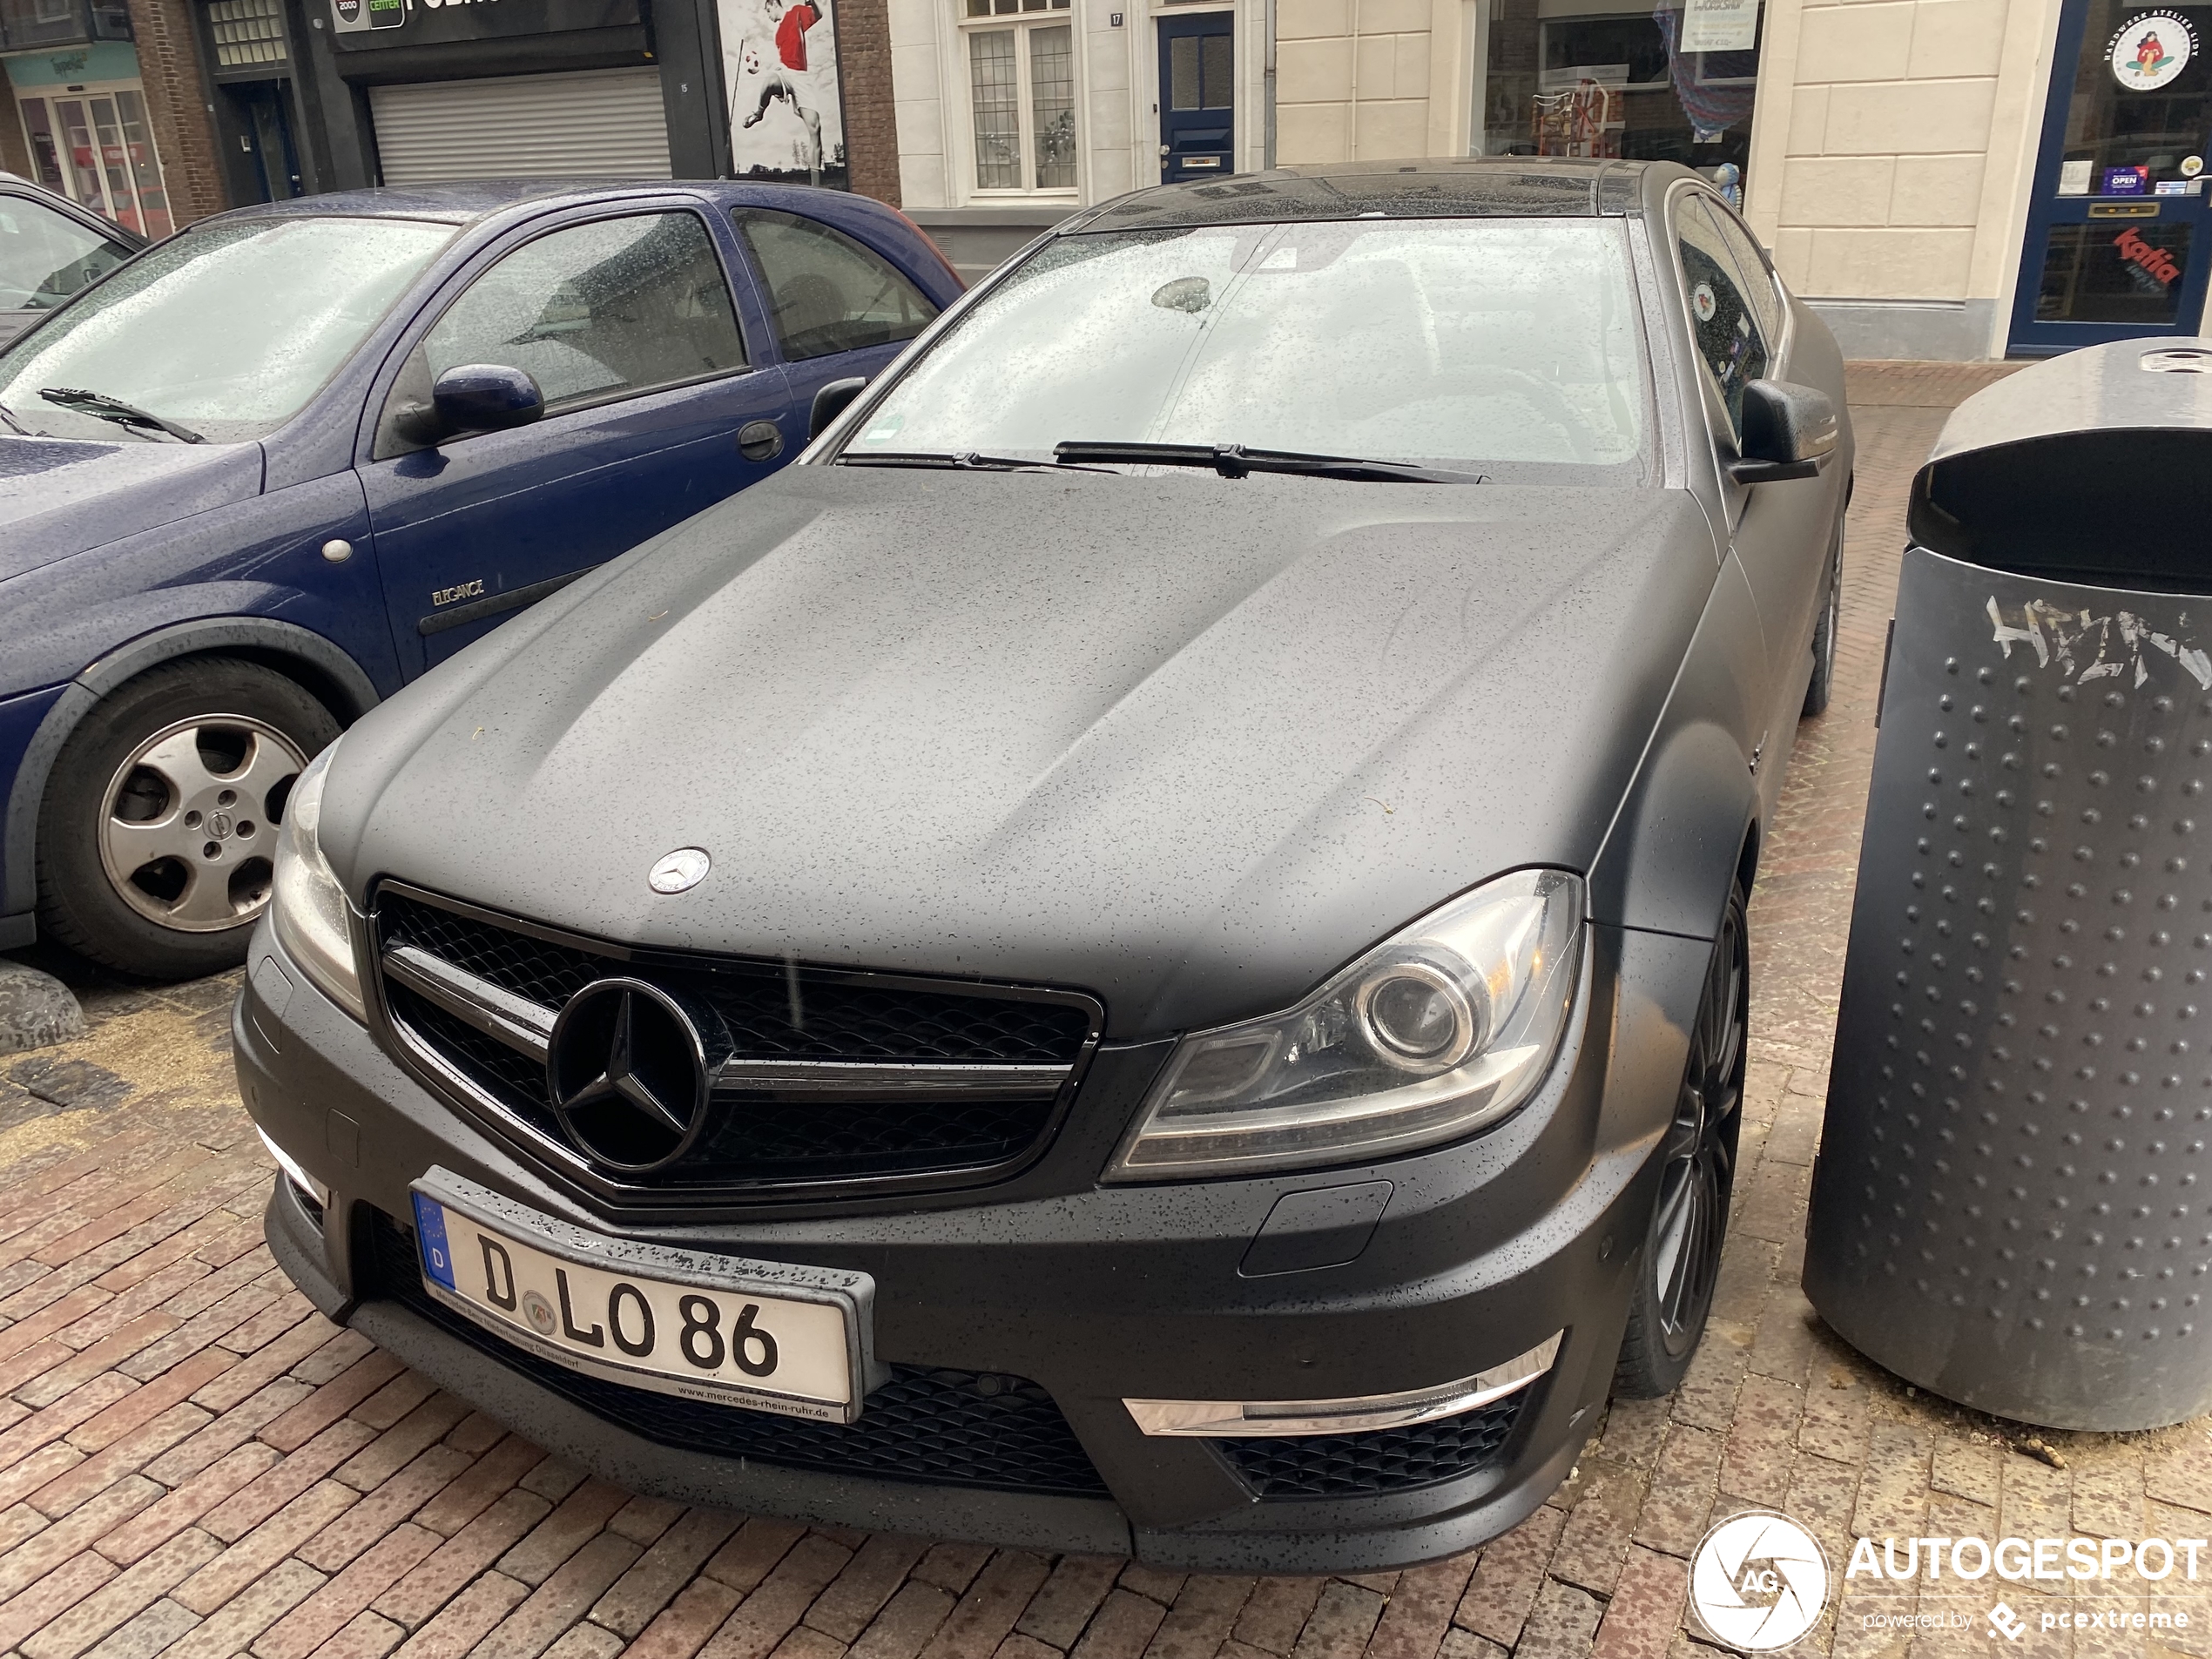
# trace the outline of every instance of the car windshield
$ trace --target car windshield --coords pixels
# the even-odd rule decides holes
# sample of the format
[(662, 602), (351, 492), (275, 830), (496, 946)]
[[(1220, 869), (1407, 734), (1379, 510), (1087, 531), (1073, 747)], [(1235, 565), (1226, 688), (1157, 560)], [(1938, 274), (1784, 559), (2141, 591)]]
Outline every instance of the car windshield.
[(172, 442), (156, 427), (124, 425), (90, 412), (93, 399), (65, 408), (41, 394), (50, 389), (91, 393), (108, 408), (123, 404), (215, 442), (253, 440), (272, 430), (307, 403), (455, 231), (447, 225), (413, 220), (330, 217), (231, 221), (192, 230), (143, 254), (0, 355), (0, 402), (24, 428), (55, 435)]
[(843, 449), (845, 462), (927, 454), (1049, 461), (1061, 443), (1223, 445), (1456, 469), (1504, 482), (1639, 482), (1648, 394), (1623, 229), (1617, 220), (1495, 219), (1315, 222), (1070, 235), (1050, 242), (990, 292), (901, 375)]
[(57, 306), (65, 298), (129, 257), (130, 248), (37, 201), (14, 195), (0, 195), (0, 310), (46, 310)]

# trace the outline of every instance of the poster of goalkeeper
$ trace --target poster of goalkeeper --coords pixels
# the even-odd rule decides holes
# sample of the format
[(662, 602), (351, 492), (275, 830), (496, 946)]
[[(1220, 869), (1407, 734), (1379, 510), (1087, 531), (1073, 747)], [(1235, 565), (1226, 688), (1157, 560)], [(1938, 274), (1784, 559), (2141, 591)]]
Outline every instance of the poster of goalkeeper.
[(834, 0), (718, 0), (725, 81), (731, 101), (730, 128), (736, 177), (786, 179), (844, 188), (847, 183), (834, 24), (830, 11)]

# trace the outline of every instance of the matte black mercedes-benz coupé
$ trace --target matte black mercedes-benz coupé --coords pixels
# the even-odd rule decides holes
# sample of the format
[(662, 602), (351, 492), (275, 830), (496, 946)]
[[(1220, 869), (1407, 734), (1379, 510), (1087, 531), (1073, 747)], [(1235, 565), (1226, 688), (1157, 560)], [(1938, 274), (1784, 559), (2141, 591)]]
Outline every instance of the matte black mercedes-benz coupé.
[(278, 1258), (320, 1308), (546, 1446), (640, 1490), (764, 1513), (1241, 1571), (1378, 1569), (1460, 1550), (1525, 1516), (1567, 1473), (1610, 1392), (1658, 1393), (1680, 1379), (1707, 1318), (1726, 1221), (1746, 1051), (1745, 902), (1798, 718), (1825, 704), (1851, 454), (1837, 346), (1706, 181), (1677, 165), (1508, 159), (1305, 169), (1144, 191), (1079, 213), (956, 303), (872, 384), (825, 388), (803, 462), (573, 583), (383, 704), (301, 774), (235, 1024), (243, 1092), (282, 1169), (267, 1223)]

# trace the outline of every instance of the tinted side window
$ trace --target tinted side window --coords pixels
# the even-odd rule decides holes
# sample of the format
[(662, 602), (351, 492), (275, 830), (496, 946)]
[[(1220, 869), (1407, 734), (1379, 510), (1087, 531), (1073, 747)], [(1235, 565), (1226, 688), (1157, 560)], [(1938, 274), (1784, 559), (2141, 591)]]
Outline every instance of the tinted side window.
[(18, 197), (0, 196), (0, 309), (42, 310), (52, 307), (130, 256), (130, 250), (37, 202)]
[(437, 374), (461, 364), (488, 363), (522, 368), (538, 381), (549, 414), (739, 369), (746, 361), (724, 270), (702, 220), (692, 213), (678, 212), (599, 220), (556, 232), (522, 246), (476, 279), (446, 311), (408, 358), (380, 421), (375, 453), (380, 459), (411, 448), (392, 428), (400, 409), (428, 401)]
[(1723, 240), (1732, 254), (1735, 267), (1770, 349), (1779, 345), (1783, 325), (1783, 302), (1757, 244), (1743, 224), (1731, 212), (1701, 200), (1700, 204), (1717, 224)]
[(1769, 345), (1735, 273), (1733, 260), (1716, 226), (1695, 198), (1683, 200), (1677, 214), (1678, 244), (1692, 328), (1698, 349), (1724, 401), (1736, 441), (1742, 439), (1742, 400), (1744, 385), (1768, 374)]
[(766, 285), (772, 319), (786, 358), (795, 361), (910, 340), (936, 317), (938, 308), (894, 266), (850, 237), (817, 221), (772, 210), (740, 210), (735, 218)]

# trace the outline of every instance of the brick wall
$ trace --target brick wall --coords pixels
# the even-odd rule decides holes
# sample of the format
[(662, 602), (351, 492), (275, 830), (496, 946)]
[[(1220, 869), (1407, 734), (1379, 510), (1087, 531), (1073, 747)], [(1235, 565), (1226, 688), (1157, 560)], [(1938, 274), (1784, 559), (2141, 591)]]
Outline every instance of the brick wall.
[(190, 7), (193, 0), (128, 0), (151, 125), (178, 227), (229, 206), (215, 149), (216, 140)]
[(900, 204), (899, 147), (893, 84), (889, 23), (886, 0), (841, 0), (836, 12), (843, 105), (852, 189), (895, 206)]

